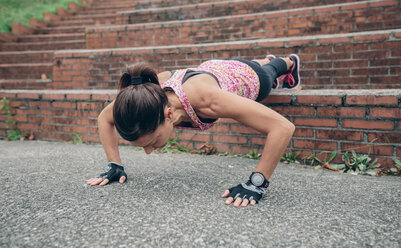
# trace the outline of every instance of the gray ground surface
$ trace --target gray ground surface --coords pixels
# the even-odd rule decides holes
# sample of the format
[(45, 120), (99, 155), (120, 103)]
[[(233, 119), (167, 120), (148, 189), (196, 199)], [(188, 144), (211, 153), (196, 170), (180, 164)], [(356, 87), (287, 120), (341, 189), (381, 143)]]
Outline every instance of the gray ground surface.
[(268, 193), (256, 207), (238, 208), (226, 206), (220, 196), (224, 190), (245, 180), (258, 161), (232, 157), (202, 156), (186, 154), (157, 154), (147, 155), (130, 147), (121, 147), (121, 152), (130, 181), (124, 185), (114, 184), (103, 187), (92, 187), (84, 185), (86, 179), (106, 170), (105, 156), (101, 145), (80, 145), (40, 142), (10, 142), (0, 141), (0, 247), (204, 247), (401, 247), (401, 177), (352, 176), (298, 165), (279, 165), (272, 179)]

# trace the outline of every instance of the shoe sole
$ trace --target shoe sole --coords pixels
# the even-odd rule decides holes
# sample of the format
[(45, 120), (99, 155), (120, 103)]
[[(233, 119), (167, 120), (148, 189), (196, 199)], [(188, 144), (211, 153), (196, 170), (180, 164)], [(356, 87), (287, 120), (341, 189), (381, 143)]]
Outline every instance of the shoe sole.
[(299, 74), (300, 62), (299, 56), (295, 54), (290, 54), (289, 57), (295, 57), (297, 64), (297, 71), (298, 79), (298, 83), (295, 87), (289, 88), (282, 88), (285, 90), (298, 91), (302, 89), (301, 84), (301, 79)]

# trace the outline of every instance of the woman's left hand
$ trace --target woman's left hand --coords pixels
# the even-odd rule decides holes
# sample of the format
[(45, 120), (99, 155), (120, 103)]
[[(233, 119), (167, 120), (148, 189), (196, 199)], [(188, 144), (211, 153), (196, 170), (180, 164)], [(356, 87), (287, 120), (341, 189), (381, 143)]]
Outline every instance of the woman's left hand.
[(234, 201), (234, 198), (232, 197), (227, 197), (230, 195), (230, 191), (228, 190), (227, 189), (221, 197), (223, 198), (227, 198), (225, 202), (226, 205), (230, 205), (233, 201), (234, 202), (233, 206), (235, 207), (239, 207), (241, 205), (243, 207), (245, 207), (250, 203), (251, 206), (253, 206), (257, 203), (255, 202), (257, 201), (253, 200), (249, 202), (249, 199), (243, 199), (239, 197)]

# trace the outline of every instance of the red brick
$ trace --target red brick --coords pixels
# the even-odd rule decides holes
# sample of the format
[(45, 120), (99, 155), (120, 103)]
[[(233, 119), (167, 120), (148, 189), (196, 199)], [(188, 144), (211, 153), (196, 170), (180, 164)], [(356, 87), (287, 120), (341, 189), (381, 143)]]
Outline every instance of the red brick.
[(66, 95), (67, 99), (80, 100), (90, 100), (90, 95), (88, 94), (68, 94)]
[(296, 129), (293, 136), (296, 137), (312, 137), (314, 136), (313, 131), (313, 129), (307, 128), (296, 128)]
[(365, 117), (366, 113), (366, 112), (365, 108), (339, 107), (341, 108), (331, 107), (318, 107), (317, 110), (317, 115), (319, 116), (323, 116), (342, 117)]
[(369, 95), (371, 96), (347, 96), (346, 99), (346, 104), (365, 105), (398, 105), (398, 97), (396, 96), (373, 96)]
[(302, 104), (321, 104), (328, 105), (326, 104), (335, 105), (339, 105), (342, 103), (341, 98), (342, 97), (334, 96), (306, 96), (298, 95), (297, 98), (297, 103)]
[(251, 137), (251, 144), (261, 145), (265, 145), (266, 139), (265, 137)]
[(391, 1), (386, 1), (374, 2), (369, 4), (371, 8), (372, 7), (376, 7), (389, 6), (394, 6), (398, 5), (398, 1), (394, 1), (395, 0)]
[(73, 133), (83, 134), (87, 134), (88, 132), (88, 127), (76, 126), (64, 126), (64, 132)]
[(376, 143), (388, 143), (401, 144), (401, 133), (385, 133), (381, 132), (379, 133), (369, 133), (368, 136), (368, 141), (370, 142), (374, 141)]
[(249, 146), (233, 146), (232, 148), (232, 152), (235, 154), (248, 154), (251, 150), (253, 151), (255, 149), (258, 151), (256, 152), (261, 154), (263, 152), (263, 148), (259, 148), (255, 146), (251, 147)]
[(39, 99), (39, 94), (31, 93), (18, 93), (17, 96), (17, 98), (34, 99)]
[(228, 125), (218, 124), (216, 126), (215, 124), (212, 128), (208, 130), (208, 132), (217, 133), (228, 133), (229, 131), (229, 127)]
[(42, 99), (60, 100), (64, 100), (65, 99), (65, 95), (63, 94), (43, 94)]
[(350, 151), (354, 150), (356, 153), (371, 154), (382, 155), (391, 156), (393, 153), (393, 146), (391, 146), (370, 144), (363, 143), (365, 144), (357, 143), (341, 143), (341, 150), (344, 151)]
[(400, 119), (401, 117), (401, 109), (399, 108), (371, 108), (370, 111), (370, 116), (375, 117), (381, 117), (396, 118)]
[(218, 123), (239, 123), (233, 119), (227, 118), (219, 118)]
[(256, 130), (252, 128), (242, 125), (232, 125), (231, 128), (231, 132), (234, 133), (251, 134), (261, 134), (263, 133), (259, 132)]
[(389, 34), (376, 34), (374, 35), (370, 34), (368, 35), (358, 35), (354, 36), (354, 42), (365, 41), (375, 41), (375, 42), (383, 40), (387, 40), (389, 36)]
[(309, 116), (313, 116), (314, 114), (314, 108), (312, 107), (302, 107), (284, 106), (276, 106), (278, 107), (273, 107), (273, 109), (283, 115), (288, 115), (292, 116), (297, 115)]
[(186, 140), (195, 141), (210, 142), (210, 134), (194, 133), (190, 133), (180, 132), (177, 134), (180, 140)]
[(39, 123), (37, 124), (46, 123), (50, 123), (50, 118), (48, 117), (34, 116), (30, 116), (29, 118), (29, 122), (32, 123)]
[(337, 127), (337, 120), (333, 119), (325, 119), (307, 118), (294, 118), (294, 125), (298, 126), (302, 126), (321, 127)]
[(75, 119), (73, 118), (57, 118), (53, 117), (52, 121), (53, 123), (62, 124), (75, 124)]
[(116, 95), (102, 94), (93, 94), (92, 96), (92, 100), (96, 100), (109, 101), (113, 101), (115, 99)]
[(0, 92), (0, 97), (1, 99), (5, 98), (9, 99), (12, 98), (16, 98), (17, 94), (15, 93), (10, 93)]
[(359, 129), (363, 129), (376, 130), (374, 129), (381, 130), (390, 130), (394, 129), (394, 123), (389, 121), (384, 121), (364, 120), (343, 120), (343, 127), (346, 128)]
[(213, 137), (213, 142), (220, 143), (227, 143), (242, 144), (246, 144), (247, 142), (247, 137), (243, 136), (227, 135), (219, 135), (215, 134), (211, 137)]
[(317, 150), (325, 150), (332, 151), (337, 150), (337, 142), (322, 141), (314, 140), (306, 140), (294, 139), (293, 142), (293, 147), (296, 148), (308, 149)]
[(275, 95), (270, 95), (262, 101), (260, 102), (263, 103), (267, 103), (265, 104), (274, 103), (291, 103), (291, 96)]
[(31, 107), (46, 108), (50, 108), (50, 102), (38, 101), (29, 101), (29, 106)]
[(18, 126), (18, 128), (22, 130), (23, 131), (33, 131), (38, 130), (39, 125), (37, 124), (31, 124), (23, 123), (19, 123)]
[[(229, 145), (223, 144), (213, 144), (213, 147), (216, 148), (216, 152), (229, 152), (230, 148), (229, 150)], [(197, 148), (199, 151), (199, 148), (204, 144), (199, 144), (199, 147), (197, 144)]]
[(353, 131), (349, 131), (331, 130), (316, 130), (316, 138), (319, 139), (324, 139), (343, 140), (347, 140), (360, 141), (364, 140), (364, 134), (363, 132)]
[(76, 106), (77, 105), (73, 102), (53, 102), (52, 105), (55, 108), (70, 109), (74, 109)]

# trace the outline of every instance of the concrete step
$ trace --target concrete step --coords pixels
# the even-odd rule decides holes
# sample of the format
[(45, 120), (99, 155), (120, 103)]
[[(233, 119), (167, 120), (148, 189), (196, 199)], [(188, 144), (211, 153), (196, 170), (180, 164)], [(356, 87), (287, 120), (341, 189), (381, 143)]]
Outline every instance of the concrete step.
[(251, 14), (266, 11), (282, 10), (286, 9), (306, 7), (327, 5), (328, 4), (333, 4), (355, 2), (355, 0), (328, 0), (324, 1), (314, 0), (300, 0), (296, 2), (283, 0), (284, 1), (274, 1), (248, 0), (234, 0), (230, 1), (224, 1), (193, 4), (182, 6), (177, 6), (139, 10), (122, 11), (118, 13), (116, 24), (129, 24), (181, 20), (206, 18), (244, 14)]
[[(389, 90), (303, 90), (296, 92), (286, 92), (274, 91), (262, 102), (287, 118), (295, 124), (297, 128), (288, 149), (304, 153), (311, 152), (317, 153), (338, 150), (343, 151), (353, 149), (360, 153), (365, 153), (378, 158), (382, 165), (392, 164), (392, 157), (401, 157), (400, 128), (401, 89)], [(102, 110), (117, 94), (117, 90), (0, 90), (0, 100), (4, 97), (10, 100), (10, 104), (13, 108), (13, 117), (17, 122), (18, 128), (24, 133), (34, 133), (36, 140), (70, 141), (75, 133), (79, 135), (84, 142), (100, 142), (97, 125), (97, 118)], [(218, 147), (220, 152), (228, 151), (231, 146), (235, 146), (238, 152), (263, 147), (265, 139), (260, 133), (231, 119), (221, 118), (213, 128), (204, 132), (195, 132), (191, 130), (179, 130), (179, 142), (191, 142), (195, 147), (199, 147), (205, 143), (204, 139), (193, 139), (194, 135), (207, 137), (214, 136), (213, 140), (206, 139)], [(0, 133), (6, 134), (6, 118), (0, 115)], [(239, 140), (233, 144), (216, 138), (222, 135)]]
[(43, 74), (48, 78), (52, 76), (53, 70), (53, 64), (51, 63), (24, 63), (26, 64), (20, 63), (22, 64), (0, 64), (0, 79), (41, 79)]
[(44, 50), (40, 51), (22, 51), (4, 52), (0, 52), (0, 59), (1, 63), (6, 64), (30, 63), (34, 62), (35, 63), (47, 63), (52, 62), (54, 54), (54, 50)]
[(359, 2), (309, 7), (286, 10), (272, 11), (240, 15), (235, 15), (189, 20), (170, 21), (141, 24), (89, 27), (87, 29), (87, 48), (92, 49), (125, 47), (154, 46), (180, 44), (195, 44), (265, 38), (300, 36), (306, 36), (316, 34), (333, 34), (377, 30), (401, 28), (401, 5), (395, 6), (393, 2), (377, 0)]
[[(274, 54), (278, 56), (284, 56), (293, 53), (298, 53), (302, 60), (301, 73), (304, 88), (401, 88), (401, 83), (399, 79), (401, 75), (401, 29), (341, 34), (266, 39), (200, 44), (126, 48), (88, 50), (69, 50), (55, 52), (54, 81), (63, 84), (73, 81), (78, 85), (84, 85), (88, 79), (89, 84), (93, 84), (92, 88), (101, 87), (108, 84), (112, 85), (119, 80), (121, 71), (125, 63), (131, 63), (141, 61), (147, 61), (158, 71), (179, 69), (198, 66), (201, 62), (209, 59), (227, 57), (240, 57), (246, 59), (264, 58), (266, 54)], [(72, 70), (71, 65), (76, 65), (75, 74), (77, 78), (70, 76)], [(87, 73), (85, 78), (81, 78), (82, 73)]]
[(52, 50), (75, 49), (80, 49), (85, 48), (86, 44), (85, 40), (80, 39), (78, 40), (56, 41), (48, 42), (13, 42), (0, 44), (0, 51), (17, 51), (38, 50)]

